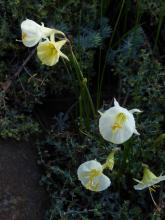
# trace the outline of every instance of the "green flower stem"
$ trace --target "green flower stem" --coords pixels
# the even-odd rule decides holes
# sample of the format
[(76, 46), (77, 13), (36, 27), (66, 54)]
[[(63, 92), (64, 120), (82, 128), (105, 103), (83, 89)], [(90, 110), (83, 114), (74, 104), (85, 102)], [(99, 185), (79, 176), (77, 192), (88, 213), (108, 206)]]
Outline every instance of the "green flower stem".
[(82, 90), (85, 90), (85, 93), (81, 98), (85, 104), (86, 102), (87, 101), (82, 99), (86, 98), (85, 99), (87, 98), (89, 102), (92, 113), (95, 119), (96, 115), (95, 109), (92, 98), (90, 94), (89, 90), (87, 86), (87, 79), (84, 77), (79, 64), (75, 55), (73, 52), (72, 48), (70, 46), (71, 52), (71, 57), (70, 61), (74, 68), (77, 78), (79, 82), (79, 85)]
[(155, 43), (154, 46), (153, 51), (155, 51), (158, 41), (160, 33), (164, 18), (165, 14), (165, 2), (163, 2), (162, 5), (160, 12), (160, 16), (158, 25), (155, 39)]
[[(97, 108), (100, 104), (101, 96), (101, 91), (104, 77), (106, 66), (107, 54), (108, 54), (107, 52), (105, 59), (105, 61), (103, 67), (102, 73), (100, 77), (100, 79), (98, 79), (99, 84), (97, 94), (97, 106), (98, 104)], [(116, 32), (118, 24), (122, 14), (123, 9), (125, 4), (125, 0), (122, 0), (122, 1), (119, 13), (116, 21), (112, 35), (110, 39), (109, 45), (108, 48), (108, 50), (111, 46)]]

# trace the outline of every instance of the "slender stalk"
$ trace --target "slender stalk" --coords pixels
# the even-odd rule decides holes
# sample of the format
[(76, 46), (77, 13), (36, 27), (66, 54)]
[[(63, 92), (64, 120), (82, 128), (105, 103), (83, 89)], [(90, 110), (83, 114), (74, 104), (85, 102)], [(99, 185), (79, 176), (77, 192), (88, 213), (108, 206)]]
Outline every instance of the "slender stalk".
[(160, 17), (157, 29), (155, 41), (154, 47), (153, 51), (155, 51), (158, 41), (160, 33), (161, 28), (165, 14), (165, 3), (164, 1), (160, 11)]
[(154, 46), (153, 51), (155, 51), (157, 45), (160, 32), (161, 27), (162, 25), (163, 17), (161, 17), (159, 21), (159, 22), (156, 35), (155, 42)]
[(153, 197), (151, 189), (149, 187), (149, 192), (152, 200), (158, 212), (162, 211), (161, 210), (161, 209), (155, 201)]
[[(123, 9), (124, 8), (125, 0), (122, 0), (122, 2), (118, 16), (116, 21), (112, 35), (110, 39), (108, 49), (110, 48), (113, 41), (114, 37), (116, 33), (117, 27), (119, 23), (119, 19), (120, 20)], [(101, 95), (101, 91), (104, 77), (106, 65), (106, 63), (108, 52), (106, 55), (104, 64), (100, 80), (98, 81), (100, 81), (99, 88), (97, 92), (98, 100), (98, 106), (100, 103)]]
[[(78, 79), (80, 88), (84, 88), (85, 92), (87, 96), (87, 98), (89, 102), (93, 116), (95, 117), (96, 116), (94, 104), (88, 88), (87, 85), (87, 79), (84, 77), (79, 64), (76, 57), (73, 52), (72, 49), (71, 47), (72, 63), (74, 67), (77, 78)], [(82, 98), (83, 100), (83, 97)]]
[[(99, 64), (98, 71), (97, 86), (97, 91), (99, 91), (99, 83), (100, 85), (99, 81), (100, 83), (101, 71), (101, 65), (102, 55), (101, 46), (99, 49), (99, 62), (98, 60)], [(100, 12), (100, 20), (102, 20), (103, 12), (103, 7), (104, 1), (101, 1)], [(100, 103), (99, 98), (99, 97), (97, 94), (96, 103), (96, 107), (98, 110), (99, 106), (99, 101)]]
[(80, 128), (84, 127), (83, 126), (83, 112), (82, 99), (81, 94), (79, 97), (79, 109), (80, 123)]
[(137, 9), (136, 20), (135, 24), (137, 25), (139, 23), (141, 16), (140, 4), (138, 0), (137, 2), (137, 6), (136, 4)]

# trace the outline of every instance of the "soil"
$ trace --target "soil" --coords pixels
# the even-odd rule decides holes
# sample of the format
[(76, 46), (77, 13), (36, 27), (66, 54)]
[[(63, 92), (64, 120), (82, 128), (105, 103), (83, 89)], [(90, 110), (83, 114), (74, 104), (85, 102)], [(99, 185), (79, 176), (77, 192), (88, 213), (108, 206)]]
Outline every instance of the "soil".
[(37, 152), (35, 144), (30, 143), (22, 142), (24, 143), (9, 141), (4, 141), (0, 140), (0, 220), (44, 220), (45, 209), (48, 200), (45, 192), (43, 188), (39, 185), (39, 181), (41, 177), (41, 173), (37, 164)]

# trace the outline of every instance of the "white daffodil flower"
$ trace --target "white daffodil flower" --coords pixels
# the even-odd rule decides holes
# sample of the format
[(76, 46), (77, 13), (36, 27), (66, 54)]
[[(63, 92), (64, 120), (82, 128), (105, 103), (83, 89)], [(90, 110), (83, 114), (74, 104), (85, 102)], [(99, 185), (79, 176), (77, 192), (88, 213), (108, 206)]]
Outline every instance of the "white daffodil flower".
[(48, 41), (50, 40), (45, 40), (47, 41), (42, 42), (41, 41), (37, 47), (37, 55), (40, 60), (41, 60), (42, 64), (49, 65), (47, 66), (52, 66), (56, 64), (59, 60), (60, 56), (68, 60), (69, 60), (67, 56), (60, 51), (62, 50), (60, 50), (62, 47), (67, 41), (68, 40), (63, 40), (55, 42), (54, 40)]
[(21, 24), (22, 36), (22, 40), (23, 44), (27, 47), (32, 47), (39, 43), (42, 39), (47, 39), (45, 38), (51, 35), (56, 33), (61, 34), (64, 36), (65, 36), (63, 32), (59, 31), (58, 30), (45, 27), (44, 28), (44, 24), (40, 25), (33, 21), (34, 20), (26, 19)]
[(99, 120), (99, 128), (100, 132), (104, 139), (115, 144), (121, 144), (128, 140), (133, 134), (133, 133), (139, 135), (139, 134), (136, 129), (135, 124), (135, 120), (133, 114), (133, 113), (137, 112), (141, 112), (141, 111), (137, 109), (127, 110), (127, 109), (120, 106), (118, 102), (114, 98), (114, 107), (112, 107), (107, 110), (103, 113), (99, 112), (101, 115), (100, 119)]
[(133, 179), (137, 182), (139, 183), (136, 185), (134, 185), (134, 189), (137, 190), (142, 190), (146, 188), (148, 188), (154, 191), (155, 186), (154, 185), (158, 184), (160, 182), (165, 180), (165, 175), (163, 176), (161, 175), (157, 177), (153, 172), (152, 173), (146, 164), (144, 167), (144, 171), (142, 180), (140, 181), (136, 179)]
[(111, 181), (110, 180), (107, 176), (103, 174), (103, 168), (101, 164), (95, 160), (90, 160), (80, 165), (77, 172), (78, 178), (81, 182), (84, 187), (89, 190), (97, 192), (102, 191), (106, 189), (111, 185)]

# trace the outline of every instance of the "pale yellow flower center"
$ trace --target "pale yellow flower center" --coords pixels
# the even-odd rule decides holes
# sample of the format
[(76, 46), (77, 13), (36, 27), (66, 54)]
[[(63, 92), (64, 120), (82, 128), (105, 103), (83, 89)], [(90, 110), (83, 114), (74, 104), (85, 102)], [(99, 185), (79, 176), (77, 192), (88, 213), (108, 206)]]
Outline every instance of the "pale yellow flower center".
[(45, 43), (47, 44), (43, 45), (42, 49), (44, 51), (42, 52), (46, 54), (44, 55), (48, 58), (50, 58), (56, 56), (57, 52), (57, 51), (55, 47), (52, 43)]
[(59, 57), (59, 53), (55, 46), (55, 44), (51, 42), (46, 42), (39, 44), (39, 45), (37, 49), (37, 52), (38, 56), (42, 62), (43, 63), (48, 65), (52, 65), (57, 62)]
[(89, 173), (88, 175), (90, 179), (92, 179), (96, 177), (96, 176), (100, 176), (102, 173), (102, 171), (100, 170), (92, 169)]
[(115, 119), (115, 121), (113, 125), (112, 126), (112, 131), (115, 132), (116, 132), (123, 127), (123, 125), (127, 118), (125, 114), (123, 113), (118, 113)]
[(93, 169), (89, 172), (88, 172), (87, 176), (89, 177), (89, 180), (85, 187), (88, 189), (92, 189), (96, 191), (97, 191), (100, 185), (98, 181), (97, 183), (95, 182), (94, 184), (94, 178), (101, 175), (102, 173), (102, 171), (100, 170)]
[(26, 40), (27, 36), (27, 33), (23, 32), (22, 33), (22, 40)]

